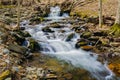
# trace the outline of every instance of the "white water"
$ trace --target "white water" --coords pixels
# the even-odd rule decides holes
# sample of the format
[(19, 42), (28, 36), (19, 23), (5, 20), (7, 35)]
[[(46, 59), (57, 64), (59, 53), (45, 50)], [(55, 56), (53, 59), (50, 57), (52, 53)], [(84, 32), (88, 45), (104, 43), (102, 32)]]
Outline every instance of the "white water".
[(55, 20), (67, 18), (69, 17), (67, 13), (64, 13), (61, 17), (60, 14), (61, 10), (59, 6), (54, 6), (56, 7), (51, 7), (50, 10), (51, 13), (48, 15), (50, 16), (44, 19), (50, 19)]
[[(30, 28), (27, 24), (26, 31), (28, 31), (32, 36), (32, 37), (39, 41), (40, 45), (42, 46), (41, 51), (42, 53), (47, 54), (51, 56), (55, 56), (57, 58), (61, 60), (65, 60), (66, 62), (70, 63), (74, 66), (77, 67), (82, 68), (90, 72), (92, 76), (96, 78), (98, 80), (116, 80), (113, 77), (114, 75), (109, 69), (107, 66), (107, 64), (103, 65), (99, 62), (97, 60), (97, 55), (93, 53), (84, 51), (80, 49), (75, 49), (75, 47), (74, 46), (77, 40), (78, 38), (79, 40), (79, 36), (77, 33), (71, 41), (67, 42), (65, 40), (67, 36), (71, 33), (73, 33), (73, 31), (68, 27), (70, 27), (68, 24), (67, 28), (53, 29), (55, 32), (53, 33), (47, 33), (42, 31), (42, 28), (46, 26), (46, 25), (50, 23), (48, 22), (47, 24), (45, 23), (37, 25), (33, 28)], [(51, 12), (48, 18), (55, 19), (62, 19), (58, 16), (60, 15), (60, 9), (57, 5), (57, 7), (53, 7), (51, 8)], [(60, 30), (64, 30), (63, 29), (67, 31), (64, 33), (60, 32)], [(92, 54), (94, 55), (91, 55)]]

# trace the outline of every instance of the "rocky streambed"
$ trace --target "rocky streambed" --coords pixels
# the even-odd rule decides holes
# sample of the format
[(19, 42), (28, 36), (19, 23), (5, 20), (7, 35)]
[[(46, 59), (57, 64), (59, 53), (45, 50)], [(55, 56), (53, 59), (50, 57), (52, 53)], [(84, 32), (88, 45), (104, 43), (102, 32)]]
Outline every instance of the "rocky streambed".
[[(99, 80), (93, 73), (91, 77), (91, 72), (85, 68), (80, 68), (81, 65), (76, 67), (80, 62), (79, 61), (79, 60), (83, 61), (80, 63), (85, 63), (85, 66), (88, 66), (91, 70), (95, 66), (100, 64), (104, 65), (107, 60), (107, 66), (111, 69), (114, 73), (108, 73), (104, 72), (98, 73), (100, 77), (100, 75), (104, 76), (112, 74), (113, 77), (109, 80), (119, 80), (120, 72), (120, 45), (119, 41), (120, 41), (119, 37), (115, 37), (111, 35), (108, 34), (107, 31), (108, 26), (104, 26), (104, 29), (101, 30), (97, 28), (97, 23), (95, 25), (93, 22), (96, 22), (97, 18), (93, 19), (92, 18), (93, 23), (92, 21), (91, 23), (91, 18), (85, 18), (85, 19), (70, 17), (64, 15), (60, 17), (59, 16), (58, 12), (57, 15), (52, 15), (52, 17), (46, 18), (40, 18), (39, 22), (39, 18), (34, 20), (31, 18), (30, 22), (21, 22), (21, 30), (11, 30), (10, 26), (6, 25), (2, 22), (0, 22), (0, 53), (0, 79), (3, 80), (56, 80)], [(86, 53), (85, 54), (81, 54), (75, 51), (76, 52), (70, 52), (69, 51), (74, 48), (78, 50), (82, 48), (82, 53)], [(86, 59), (85, 55), (86, 56), (91, 59), (92, 63), (93, 66), (89, 67), (92, 64), (90, 64), (81, 58)], [(68, 51), (68, 52), (58, 53), (62, 50)], [(111, 22), (107, 24), (111, 24), (112, 21), (113, 20), (107, 20)], [(56, 16), (56, 17), (53, 21), (51, 18), (55, 17)], [(105, 80), (107, 80), (104, 78), (100, 78), (100, 79)], [(61, 18), (60, 22), (57, 18)], [(45, 43), (48, 41), (49, 45)], [(116, 77), (115, 78), (114, 74), (115, 72)], [(57, 54), (52, 54), (53, 52)], [(51, 51), (51, 47), (52, 45), (52, 49)], [(51, 41), (53, 40), (54, 42)], [(80, 55), (75, 55), (78, 54)]]

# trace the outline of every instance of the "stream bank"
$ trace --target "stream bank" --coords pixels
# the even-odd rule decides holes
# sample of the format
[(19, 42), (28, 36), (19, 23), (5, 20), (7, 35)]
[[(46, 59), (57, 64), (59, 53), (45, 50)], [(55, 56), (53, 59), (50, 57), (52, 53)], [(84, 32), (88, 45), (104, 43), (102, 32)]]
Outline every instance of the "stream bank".
[[(119, 48), (120, 44), (119, 43), (119, 38), (114, 38), (106, 33), (108, 26), (104, 26), (103, 28), (106, 28), (106, 30), (104, 31), (97, 28), (97, 24), (94, 24), (94, 22), (97, 22), (98, 17), (97, 19), (96, 17), (92, 24), (92, 22), (88, 22), (92, 20), (87, 18), (87, 19), (76, 18), (72, 17), (71, 18), (65, 19), (64, 18), (62, 22), (51, 24), (46, 28), (42, 30), (48, 32), (54, 32), (49, 28), (60, 28), (64, 26), (60, 26), (59, 23), (71, 23), (70, 29), (74, 30), (76, 33), (81, 34), (81, 36), (82, 38), (78, 40), (78, 41), (76, 44), (76, 48), (81, 48), (85, 50), (97, 53), (99, 55), (98, 60), (102, 62), (107, 59), (110, 69), (112, 70), (119, 76), (120, 72), (119, 74), (120, 67), (119, 69), (119, 52), (120, 54)], [(41, 70), (46, 73), (44, 77), (46, 79), (47, 76), (52, 77), (62, 80), (68, 79), (66, 80), (80, 80), (78, 79), (87, 80), (93, 80), (93, 78), (89, 77), (90, 73), (88, 71), (75, 68), (74, 70), (73, 66), (69, 66), (67, 63), (63, 61), (58, 61), (57, 63), (56, 59), (53, 59), (50, 57), (45, 58), (47, 57), (45, 55), (36, 53), (34, 55), (34, 49), (33, 50), (33, 52), (30, 51), (33, 54), (29, 56), (23, 55), (23, 51), (25, 51), (24, 54), (26, 51), (30, 52), (24, 48), (24, 50), (13, 50), (15, 48), (8, 48), (7, 52), (6, 51), (5, 49), (5, 53), (10, 53), (9, 52), (9, 49), (12, 54), (12, 57), (10, 58), (13, 58), (13, 56), (17, 56), (17, 58), (18, 61), (20, 58), (20, 62), (23, 62), (22, 66), (18, 64), (17, 66), (15, 63), (15, 66), (13, 70), (18, 70), (19, 68), (18, 75), (15, 76), (18, 78), (24, 78), (25, 75), (30, 73), (23, 74), (25, 73), (25, 70), (31, 70), (30, 74), (31, 74), (33, 68), (34, 69), (33, 71), (36, 72), (35, 70), (38, 70), (39, 72), (38, 68), (43, 68), (39, 70)], [(2, 46), (4, 50), (4, 47), (7, 48), (6, 45), (9, 46), (8, 44), (11, 43), (13, 44), (14, 42), (14, 46), (12, 44), (12, 47), (17, 47), (19, 49), (23, 49), (23, 47), (21, 48), (21, 41), (25, 41), (24, 40), (24, 38), (21, 38), (20, 34), (15, 32), (11, 33), (12, 31), (7, 32), (7, 30), (10, 30), (8, 29), (6, 30), (2, 29), (3, 31), (2, 33), (6, 32), (1, 38), (6, 42), (4, 43), (2, 43), (1, 48)], [(36, 24), (41, 22), (38, 19), (38, 23), (35, 19), (34, 21), (31, 20), (32, 27), (35, 27)], [(7, 35), (11, 35), (12, 33), (12, 35), (17, 34), (15, 37), (16, 38), (17, 35), (21, 39), (10, 39), (14, 37), (13, 36), (9, 36)], [(67, 39), (67, 41), (70, 41), (74, 34), (70, 34)], [(35, 75), (31, 77), (28, 74), (28, 78), (33, 79), (34, 76), (36, 79), (36, 75)], [(39, 59), (41, 59), (40, 61), (40, 65), (36, 65), (34, 64), (39, 64), (39, 61), (35, 61)], [(30, 36), (22, 36), (26, 38), (27, 37), (29, 38)], [(42, 19), (41, 21), (45, 21), (42, 17)], [(66, 32), (63, 30), (61, 30), (61, 32)], [(10, 61), (14, 63), (15, 58), (13, 61)], [(78, 71), (79, 72), (75, 74), (76, 71)], [(34, 48), (33, 46), (29, 48)], [(69, 71), (68, 67), (71, 69)], [(64, 71), (62, 72), (58, 73), (60, 72), (58, 71)], [(20, 53), (21, 54), (16, 54), (16, 53)], [(33, 66), (30, 65), (35, 65), (35, 67)], [(2, 54), (4, 51), (3, 49)], [(7, 43), (6, 43), (7, 41), (9, 42)], [(87, 45), (90, 44), (90, 46)], [(33, 59), (30, 58), (33, 57)], [(4, 65), (6, 63), (5, 61)], [(35, 74), (37, 74), (36, 73), (32, 73)], [(111, 21), (113, 20), (108, 20)], [(9, 21), (8, 23), (10, 23)], [(17, 40), (21, 40), (19, 41)], [(34, 42), (33, 40), (32, 42)], [(37, 69), (35, 68), (37, 67)], [(68, 70), (66, 70), (67, 68)], [(2, 25), (2, 22), (1, 23)], [(111, 22), (110, 23), (111, 25)], [(6, 39), (7, 37), (7, 40)], [(92, 54), (91, 55), (92, 57)], [(6, 58), (6, 55), (5, 56)], [(27, 57), (29, 58), (26, 58)], [(116, 61), (113, 61), (114, 60)], [(29, 67), (26, 67), (27, 66)], [(15, 72), (16, 74), (16, 71)]]

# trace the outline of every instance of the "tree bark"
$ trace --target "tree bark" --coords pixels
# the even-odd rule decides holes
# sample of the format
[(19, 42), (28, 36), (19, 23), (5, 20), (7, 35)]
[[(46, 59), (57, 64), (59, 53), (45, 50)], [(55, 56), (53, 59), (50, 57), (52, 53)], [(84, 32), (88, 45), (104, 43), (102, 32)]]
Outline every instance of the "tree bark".
[(117, 11), (115, 24), (119, 24), (120, 26), (120, 0), (118, 0), (118, 6)]
[(17, 9), (18, 7), (17, 12), (17, 26), (19, 30), (20, 24), (20, 0), (17, 0), (17, 5), (18, 3)]
[(103, 22), (102, 13), (102, 0), (99, 0), (99, 27), (102, 27)]

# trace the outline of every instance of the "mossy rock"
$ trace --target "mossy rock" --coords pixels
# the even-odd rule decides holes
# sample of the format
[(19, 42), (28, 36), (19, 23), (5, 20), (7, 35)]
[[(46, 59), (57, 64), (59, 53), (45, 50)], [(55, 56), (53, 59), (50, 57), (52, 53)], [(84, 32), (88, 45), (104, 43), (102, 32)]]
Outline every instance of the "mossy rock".
[(75, 35), (76, 34), (72, 33), (71, 34), (70, 33), (66, 39), (66, 41), (70, 41)]
[(117, 37), (120, 36), (120, 24), (116, 24), (118, 23), (114, 24), (111, 28), (109, 32), (111, 32), (108, 34), (111, 34)]
[(29, 40), (29, 44), (31, 44), (27, 47), (32, 51), (30, 52), (39, 51), (40, 50), (40, 46), (37, 41), (33, 40), (35, 39), (30, 38)]
[(92, 36), (92, 33), (87, 31), (85, 33), (84, 31), (80, 37), (83, 38), (88, 38)]
[(78, 41), (75, 45), (76, 48), (80, 48), (81, 46), (85, 46), (89, 43), (87, 41), (83, 40), (82, 41)]

